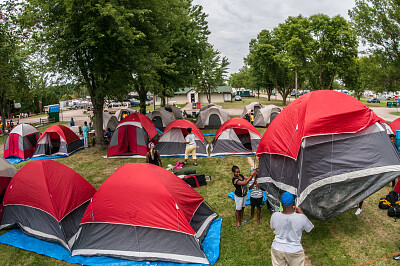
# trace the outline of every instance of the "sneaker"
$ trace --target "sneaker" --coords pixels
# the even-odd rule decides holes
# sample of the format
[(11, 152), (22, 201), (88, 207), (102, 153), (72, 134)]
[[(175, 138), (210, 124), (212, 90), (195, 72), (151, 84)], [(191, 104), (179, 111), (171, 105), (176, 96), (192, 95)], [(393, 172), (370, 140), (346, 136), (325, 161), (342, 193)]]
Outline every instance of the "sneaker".
[(194, 163), (194, 166), (197, 166), (197, 163)]
[(358, 208), (356, 212), (355, 211), (355, 215), (357, 215), (361, 214), (362, 210), (361, 208)]
[(183, 165), (187, 165), (187, 162), (183, 162)]

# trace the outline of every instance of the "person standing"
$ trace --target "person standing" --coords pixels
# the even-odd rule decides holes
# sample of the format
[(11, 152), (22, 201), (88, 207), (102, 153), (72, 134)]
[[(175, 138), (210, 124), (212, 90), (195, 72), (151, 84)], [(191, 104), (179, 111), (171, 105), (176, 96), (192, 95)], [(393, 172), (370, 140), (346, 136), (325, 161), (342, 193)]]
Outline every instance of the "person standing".
[(303, 212), (300, 207), (295, 207), (292, 194), (288, 192), (284, 192), (281, 197), (281, 201), (283, 209), (283, 212), (275, 212), (271, 217), (270, 225), (272, 229), (274, 229), (275, 238), (272, 244), (271, 253), (272, 264), (275, 266), (280, 265), (304, 265), (305, 259), (305, 254), (301, 242), (302, 231), (310, 232), (315, 227)]
[(82, 129), (82, 132), (84, 140), (84, 148), (88, 148), (88, 135), (89, 129), (87, 125), (87, 123), (85, 120), (84, 125)]
[(251, 215), (247, 220), (247, 221), (252, 220), (254, 216), (255, 208), (257, 208), (257, 220), (258, 224), (261, 224), (261, 218), (260, 220), (262, 202), (263, 198), (263, 193), (257, 182), (258, 174), (258, 168), (257, 168), (250, 174), (253, 178), (249, 183), (250, 195)]
[(253, 126), (254, 122), (254, 115), (253, 111), (250, 115), (250, 122)]
[(162, 166), (162, 164), (160, 154), (158, 150), (155, 150), (154, 143), (150, 142), (148, 146), (149, 146), (149, 150), (146, 155), (146, 163), (154, 164), (155, 165), (163, 167)]
[(75, 123), (72, 116), (71, 119), (69, 123), (70, 123), (70, 127), (75, 126)]
[(192, 130), (191, 128), (187, 128), (188, 135), (185, 137), (185, 141), (184, 144), (186, 144), (185, 154), (185, 158), (184, 162), (185, 166), (189, 157), (189, 154), (192, 154), (192, 157), (194, 161), (194, 166), (197, 166), (196, 147), (197, 148), (195, 140), (195, 136), (192, 132)]
[(232, 182), (235, 188), (234, 196), (235, 204), (236, 210), (235, 208), (236, 226), (237, 228), (241, 228), (241, 223), (243, 220), (243, 215), (245, 207), (247, 196), (247, 185), (251, 179), (253, 177), (246, 177), (240, 174), (240, 168), (234, 165), (232, 168), (233, 175)]

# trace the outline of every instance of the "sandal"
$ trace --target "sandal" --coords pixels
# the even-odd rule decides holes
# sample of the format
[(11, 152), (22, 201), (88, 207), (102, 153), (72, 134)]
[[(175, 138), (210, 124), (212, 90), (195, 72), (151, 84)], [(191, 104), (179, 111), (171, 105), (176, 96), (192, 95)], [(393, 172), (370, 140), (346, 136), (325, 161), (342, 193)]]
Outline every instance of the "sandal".
[(241, 229), (241, 225), (237, 225), (235, 226), (239, 229)]

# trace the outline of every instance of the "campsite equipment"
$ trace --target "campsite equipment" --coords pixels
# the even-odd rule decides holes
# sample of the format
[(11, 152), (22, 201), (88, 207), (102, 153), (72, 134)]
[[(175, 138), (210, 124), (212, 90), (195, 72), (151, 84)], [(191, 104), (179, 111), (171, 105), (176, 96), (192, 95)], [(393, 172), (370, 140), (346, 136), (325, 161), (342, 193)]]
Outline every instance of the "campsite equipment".
[(147, 146), (150, 141), (156, 143), (158, 138), (157, 131), (155, 127), (149, 118), (142, 114), (138, 113), (134, 113), (129, 115), (120, 122), (117, 127), (111, 138), (109, 145), (108, 153), (108, 157), (119, 156), (135, 156), (133, 155), (145, 156), (147, 152)]
[(389, 209), (389, 208), (400, 204), (400, 202), (399, 193), (396, 191), (390, 191), (389, 194), (384, 197), (380, 198), (380, 201), (378, 207), (381, 209)]
[(223, 124), (218, 130), (215, 135), (215, 138), (212, 143), (211, 153), (210, 156), (223, 156), (246, 155), (252, 155), (256, 153), (257, 148), (260, 141), (261, 137), (259, 133), (256, 128), (243, 118), (232, 118)]
[(19, 157), (17, 158), (26, 159), (30, 157), (34, 154), (35, 147), (40, 136), (39, 131), (33, 126), (29, 124), (20, 124), (15, 126), (8, 136), (5, 143), (4, 148), (4, 158)]
[(144, 163), (128, 163), (117, 169), (101, 186), (94, 196), (82, 219), (77, 239), (73, 248), (72, 255), (99, 256), (106, 256), (117, 257), (134, 260), (183, 262), (188, 263), (201, 263), (208, 264), (208, 260), (202, 251), (200, 243), (206, 234), (210, 224), (217, 215), (208, 207), (201, 196), (178, 177), (161, 167)]
[(269, 200), (277, 211), (280, 196), (283, 192), (288, 191), (297, 197), (295, 206), (300, 206), (305, 213), (311, 217), (323, 220), (331, 218), (349, 209), (387, 184), (400, 174), (400, 158), (389, 138), (382, 120), (365, 105), (351, 96), (335, 91), (320, 90), (308, 93), (298, 98), (287, 106), (275, 119), (267, 129), (258, 147), (257, 154), (260, 162), (258, 184), (270, 194)]
[(153, 121), (156, 128), (162, 131), (174, 120), (183, 119), (183, 117), (181, 111), (178, 107), (169, 105), (166, 106), (161, 108), (159, 108), (151, 112), (146, 115)]
[(195, 140), (197, 148), (196, 151), (196, 156), (208, 156), (208, 144), (203, 134), (197, 126), (188, 120), (180, 119), (172, 122), (167, 126), (161, 136), (156, 148), (160, 153), (160, 155), (165, 157), (168, 156), (174, 157), (175, 156), (184, 156), (185, 152), (186, 144), (184, 144), (185, 138), (188, 134), (187, 132), (187, 128), (191, 128), (192, 132), (195, 136)]
[(1, 222), (3, 210), (3, 198), (7, 187), (12, 178), (17, 172), (17, 170), (13, 165), (3, 158), (0, 157), (0, 222)]
[(256, 126), (263, 127), (267, 127), (275, 118), (281, 111), (282, 110), (280, 107), (273, 105), (269, 105), (265, 106), (262, 106), (264, 107), (258, 109), (258, 107), (254, 113), (254, 120), (253, 125)]
[(188, 184), (193, 188), (199, 187), (202, 186), (207, 185), (207, 183), (205, 175), (201, 174), (194, 174), (185, 176), (184, 177), (182, 180), (186, 182)]
[(389, 217), (400, 218), (400, 206), (398, 205), (397, 205), (390, 207), (388, 210), (388, 215)]
[(78, 230), (80, 221), (87, 206), (89, 201), (96, 191), (86, 180), (73, 170), (66, 166), (55, 161), (54, 160), (35, 160), (27, 164), (16, 173), (7, 187), (4, 199), (4, 210), (0, 228), (1, 229), (9, 228), (18, 226), (27, 234), (38, 238), (52, 242), (56, 242), (70, 250), (75, 239), (74, 236)]
[(199, 112), (196, 124), (196, 126), (200, 128), (211, 129), (217, 129), (224, 123), (230, 119), (228, 112), (216, 106), (212, 106), (206, 105), (209, 107), (204, 109)]
[(33, 157), (42, 156), (65, 155), (69, 155), (74, 152), (82, 148), (83, 148), (83, 144), (79, 137), (72, 131), (68, 127), (61, 125), (53, 125), (44, 131), (37, 143)]
[(196, 167), (192, 166), (188, 166), (178, 169), (171, 171), (176, 175), (187, 175), (196, 174)]

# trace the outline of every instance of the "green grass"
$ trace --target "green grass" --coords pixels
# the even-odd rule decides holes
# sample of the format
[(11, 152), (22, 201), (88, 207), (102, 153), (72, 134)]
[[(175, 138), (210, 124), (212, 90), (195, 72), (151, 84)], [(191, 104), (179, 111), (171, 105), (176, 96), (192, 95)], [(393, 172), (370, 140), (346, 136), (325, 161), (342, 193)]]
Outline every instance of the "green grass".
[[(271, 101), (268, 101), (268, 99), (264, 97), (256, 98), (258, 97), (242, 97), (242, 101), (235, 101), (233, 98), (232, 102), (215, 103), (218, 105), (222, 106), (223, 109), (241, 109), (245, 106), (253, 102), (258, 102), (264, 105), (268, 105), (273, 104), (279, 106), (283, 106), (282, 104), (282, 100), (275, 100), (275, 96), (271, 96)], [(289, 100), (287, 100), (287, 105), (289, 102)], [(291, 101), (293, 100), (292, 98)]]
[(393, 115), (400, 116), (400, 112), (389, 112), (389, 114)]

